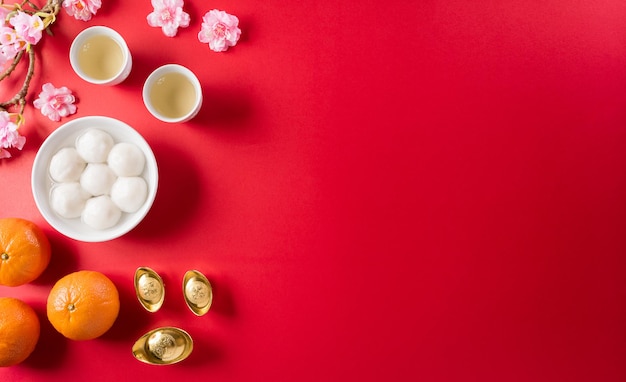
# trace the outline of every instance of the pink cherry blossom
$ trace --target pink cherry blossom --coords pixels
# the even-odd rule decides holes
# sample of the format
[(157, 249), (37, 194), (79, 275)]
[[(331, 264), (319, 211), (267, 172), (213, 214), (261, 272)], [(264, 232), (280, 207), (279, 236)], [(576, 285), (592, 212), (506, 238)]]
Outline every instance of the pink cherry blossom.
[(13, 59), (19, 51), (25, 49), (27, 44), (17, 36), (15, 29), (7, 26), (0, 26), (0, 56), (2, 56), (0, 59), (5, 61)]
[(203, 43), (208, 43), (211, 50), (218, 52), (226, 51), (231, 46), (235, 46), (240, 36), (241, 31), (238, 27), (239, 21), (237, 17), (220, 10), (215, 9), (206, 13), (203, 17), (203, 21), (201, 26), (201, 30), (198, 34), (199, 41)]
[(55, 88), (51, 83), (47, 83), (42, 86), (42, 91), (39, 96), (33, 103), (36, 108), (41, 110), (41, 113), (45, 116), (54, 121), (59, 121), (62, 117), (66, 117), (76, 112), (75, 98), (67, 87)]
[(23, 41), (29, 44), (34, 45), (38, 43), (42, 36), (42, 32), (44, 28), (44, 24), (40, 17), (36, 15), (30, 15), (24, 12), (20, 11), (9, 19), (9, 24), (14, 27), (18, 39)]
[(19, 135), (17, 124), (11, 121), (9, 113), (5, 111), (0, 111), (0, 159), (11, 157), (11, 153), (5, 149), (14, 148), (21, 150), (25, 144), (26, 138), (23, 136)]
[(65, 10), (67, 14), (73, 17), (78, 20), (87, 21), (91, 19), (94, 14), (95, 16), (101, 5), (101, 0), (63, 0), (62, 6)]
[(154, 9), (147, 17), (148, 26), (157, 27), (161, 27), (164, 34), (168, 37), (172, 37), (176, 36), (179, 27), (188, 27), (190, 22), (190, 17), (188, 13), (184, 12), (182, 8), (184, 4), (184, 0), (151, 0), (151, 3)]

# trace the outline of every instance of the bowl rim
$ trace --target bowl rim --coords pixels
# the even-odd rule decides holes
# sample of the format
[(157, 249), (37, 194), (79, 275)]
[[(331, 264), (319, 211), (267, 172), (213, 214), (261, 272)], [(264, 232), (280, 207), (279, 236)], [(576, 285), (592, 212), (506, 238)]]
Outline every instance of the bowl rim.
[[(63, 124), (57, 128), (46, 138), (37, 151), (32, 167), (31, 176), (31, 190), (37, 209), (50, 226), (62, 234), (77, 241), (88, 242), (102, 242), (112, 240), (126, 234), (137, 226), (144, 218), (154, 203), (158, 187), (158, 165), (152, 149), (146, 140), (139, 132), (129, 125), (115, 118), (103, 116), (86, 116), (74, 119)], [(82, 132), (89, 128), (95, 128), (100, 129), (112, 135), (115, 143), (128, 142), (128, 136), (142, 150), (146, 158), (146, 162), (143, 176), (149, 188), (146, 202), (138, 211), (130, 214), (123, 213), (122, 220), (109, 229), (101, 230), (94, 229), (81, 222), (79, 218), (69, 219), (61, 217), (52, 210), (49, 199), (51, 189), (58, 183), (53, 181), (49, 175), (49, 163), (52, 156), (62, 148), (72, 146), (67, 142), (72, 142)], [(80, 227), (82, 231), (78, 231), (76, 227)]]

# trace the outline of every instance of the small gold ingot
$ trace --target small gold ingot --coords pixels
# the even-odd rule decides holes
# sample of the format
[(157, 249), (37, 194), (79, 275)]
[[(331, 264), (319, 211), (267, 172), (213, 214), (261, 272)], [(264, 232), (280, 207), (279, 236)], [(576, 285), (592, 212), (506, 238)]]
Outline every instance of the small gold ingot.
[(194, 270), (190, 270), (185, 273), (183, 280), (183, 288), (184, 298), (188, 306), (195, 315), (201, 316), (207, 313), (211, 306), (213, 297), (212, 286), (206, 277), (198, 271)]
[(138, 299), (144, 308), (150, 312), (156, 312), (162, 306), (164, 299), (164, 285), (160, 276), (153, 270), (147, 267), (141, 267), (136, 270), (134, 280), (136, 294)]
[(139, 338), (133, 346), (132, 351), (135, 358), (140, 361), (148, 364), (157, 365), (167, 365), (179, 362), (187, 358), (191, 353), (193, 349), (193, 341), (190, 335), (184, 330), (174, 327), (162, 327), (150, 331)]

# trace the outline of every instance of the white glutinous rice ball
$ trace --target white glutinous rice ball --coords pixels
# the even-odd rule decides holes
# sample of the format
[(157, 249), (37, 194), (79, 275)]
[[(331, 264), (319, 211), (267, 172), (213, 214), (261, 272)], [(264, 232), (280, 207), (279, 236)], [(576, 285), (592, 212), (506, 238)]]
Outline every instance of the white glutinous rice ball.
[(112, 186), (116, 179), (115, 175), (108, 165), (101, 163), (88, 163), (80, 178), (80, 184), (84, 190), (95, 196), (109, 194)]
[(59, 215), (64, 218), (76, 218), (80, 217), (86, 202), (91, 196), (84, 190), (78, 182), (69, 182), (67, 183), (62, 183), (56, 186), (51, 190), (50, 199), (50, 204), (53, 210)]
[(148, 192), (147, 182), (141, 177), (118, 177), (111, 189), (110, 198), (123, 212), (132, 213), (136, 212), (143, 205), (147, 198)]
[(93, 197), (86, 201), (82, 214), (82, 219), (85, 224), (95, 229), (101, 230), (110, 228), (116, 225), (121, 218), (122, 212), (112, 201), (109, 196), (105, 195)]
[(88, 163), (102, 163), (106, 162), (109, 153), (114, 145), (114, 141), (111, 135), (99, 129), (92, 128), (86, 131), (77, 138), (75, 145), (80, 156)]
[(132, 143), (122, 142), (113, 146), (113, 147), (109, 153), (107, 161), (112, 170), (119, 176), (128, 177), (139, 176), (143, 171), (145, 163), (145, 156), (139, 147)]
[(75, 182), (79, 180), (80, 176), (86, 165), (86, 163), (78, 153), (76, 149), (72, 147), (67, 147), (59, 150), (51, 159), (49, 169), (49, 173), (52, 179), (57, 182)]

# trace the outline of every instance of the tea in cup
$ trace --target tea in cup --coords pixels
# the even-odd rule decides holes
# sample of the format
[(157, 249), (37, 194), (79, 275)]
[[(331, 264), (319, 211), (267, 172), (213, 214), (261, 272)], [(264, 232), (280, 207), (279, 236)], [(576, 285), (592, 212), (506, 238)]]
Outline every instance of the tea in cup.
[(160, 67), (150, 74), (145, 83), (143, 89), (143, 101), (150, 113), (159, 120), (172, 123), (188, 121), (197, 115), (202, 105), (202, 89), (199, 81), (192, 71), (185, 67), (177, 64), (169, 64)]
[(107, 85), (113, 85), (118, 84), (125, 80), (130, 73), (132, 66), (132, 59), (129, 48), (121, 35), (113, 29), (103, 26), (93, 26), (84, 30), (76, 36), (70, 48), (70, 64), (77, 75), (86, 81), (94, 84)]

